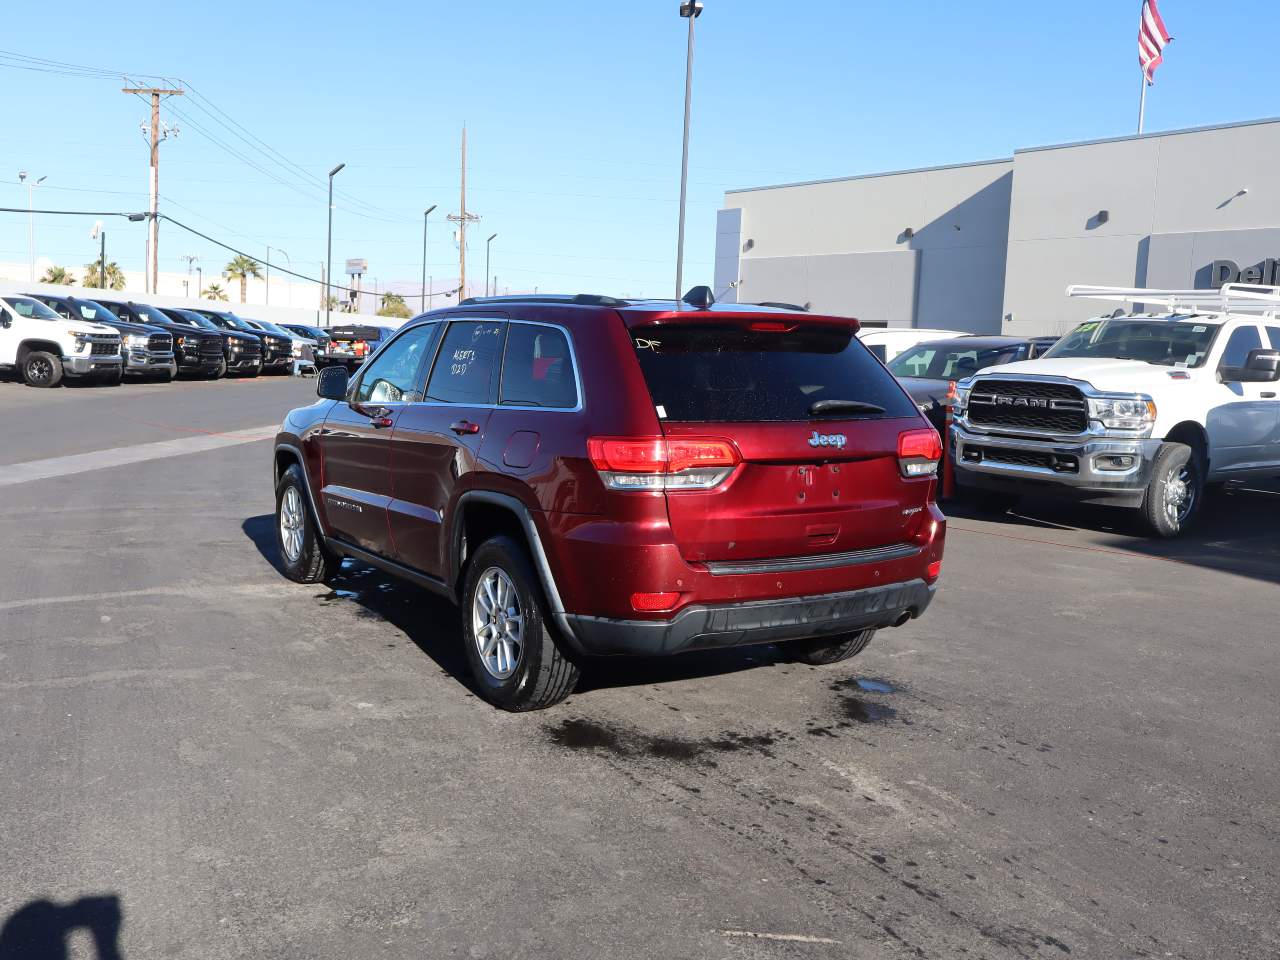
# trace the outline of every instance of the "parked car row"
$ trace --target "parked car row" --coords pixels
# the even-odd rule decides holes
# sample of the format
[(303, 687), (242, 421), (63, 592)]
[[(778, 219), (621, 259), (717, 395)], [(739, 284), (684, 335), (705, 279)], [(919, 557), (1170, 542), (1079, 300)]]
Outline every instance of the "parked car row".
[(264, 373), (290, 374), (297, 363), (320, 365), (330, 337), (318, 328), (295, 325), (281, 326), (266, 321), (245, 319), (228, 310), (164, 307), (106, 297), (97, 300), (68, 295), (36, 293), (0, 297), (0, 369), (15, 370), (22, 381), (33, 387), (54, 387), (65, 380), (82, 379), (115, 385), (127, 377), (167, 381), (179, 375), (216, 379), (226, 376), (256, 377)]

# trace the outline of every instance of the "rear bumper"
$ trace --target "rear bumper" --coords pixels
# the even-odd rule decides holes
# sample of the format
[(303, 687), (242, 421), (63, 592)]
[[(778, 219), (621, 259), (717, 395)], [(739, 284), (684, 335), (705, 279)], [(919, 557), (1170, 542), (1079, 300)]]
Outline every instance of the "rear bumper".
[(577, 652), (592, 655), (666, 655), (680, 652), (820, 637), (897, 624), (904, 616), (919, 617), (933, 600), (935, 586), (917, 578), (906, 582), (829, 594), (686, 608), (669, 621), (645, 621), (614, 619), (566, 614)]

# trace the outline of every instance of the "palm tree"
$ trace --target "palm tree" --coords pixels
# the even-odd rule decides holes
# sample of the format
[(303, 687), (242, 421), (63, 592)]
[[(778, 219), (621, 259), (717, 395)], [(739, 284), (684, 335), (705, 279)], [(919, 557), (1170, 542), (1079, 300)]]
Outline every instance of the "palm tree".
[(403, 296), (395, 293), (384, 293), (381, 298), (381, 305), (376, 314), (382, 316), (408, 319), (412, 314), (404, 300)]
[(261, 279), (260, 264), (251, 258), (238, 254), (224, 269), (223, 276), (230, 280), (238, 280), (240, 284), (240, 300), (242, 304), (246, 302), (247, 280), (250, 277)]
[(41, 277), (39, 282), (48, 284), (69, 285), (75, 285), (75, 278), (66, 268), (59, 266), (50, 266)]
[[(125, 279), (121, 270), (116, 262), (112, 261), (106, 265), (106, 286), (113, 290), (122, 290), (125, 286)], [(82, 285), (91, 288), (100, 288), (104, 286), (99, 277), (100, 261), (95, 261), (85, 265), (85, 278)]]
[(202, 298), (221, 301), (228, 301), (228, 296), (219, 283), (214, 282), (207, 285), (201, 294)]

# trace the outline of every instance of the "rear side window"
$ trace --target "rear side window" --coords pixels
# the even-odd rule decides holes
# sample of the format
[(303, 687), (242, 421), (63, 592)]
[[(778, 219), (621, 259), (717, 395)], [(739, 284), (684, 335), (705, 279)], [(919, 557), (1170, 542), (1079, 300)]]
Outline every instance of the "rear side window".
[(915, 417), (918, 411), (893, 378), (849, 330), (812, 325), (787, 332), (762, 332), (726, 325), (635, 328), (632, 332), (638, 358), (659, 416), (672, 421), (699, 422), (801, 421), (811, 419), (810, 408), (821, 400), (840, 400), (871, 404), (885, 409), (883, 414), (850, 414), (846, 416)]
[(549, 326), (521, 323), (511, 323), (508, 330), (502, 374), (500, 403), (507, 405), (523, 405), (552, 408), (571, 408), (577, 406), (577, 385), (567, 339), (561, 330)]
[(1266, 328), (1272, 349), (1280, 350), (1280, 327), (1274, 327), (1270, 326)]
[(473, 405), (491, 403), (493, 384), (499, 363), (504, 321), (489, 320), (485, 321), (456, 321), (450, 324), (435, 362), (427, 390), (427, 400)]

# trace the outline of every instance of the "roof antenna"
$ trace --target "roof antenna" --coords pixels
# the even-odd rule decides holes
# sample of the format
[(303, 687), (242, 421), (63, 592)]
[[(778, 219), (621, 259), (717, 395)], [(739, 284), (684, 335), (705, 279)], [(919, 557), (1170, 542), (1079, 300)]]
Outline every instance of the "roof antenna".
[(716, 302), (711, 287), (702, 285), (693, 287), (682, 297), (682, 302), (686, 303), (696, 308), (706, 309)]

